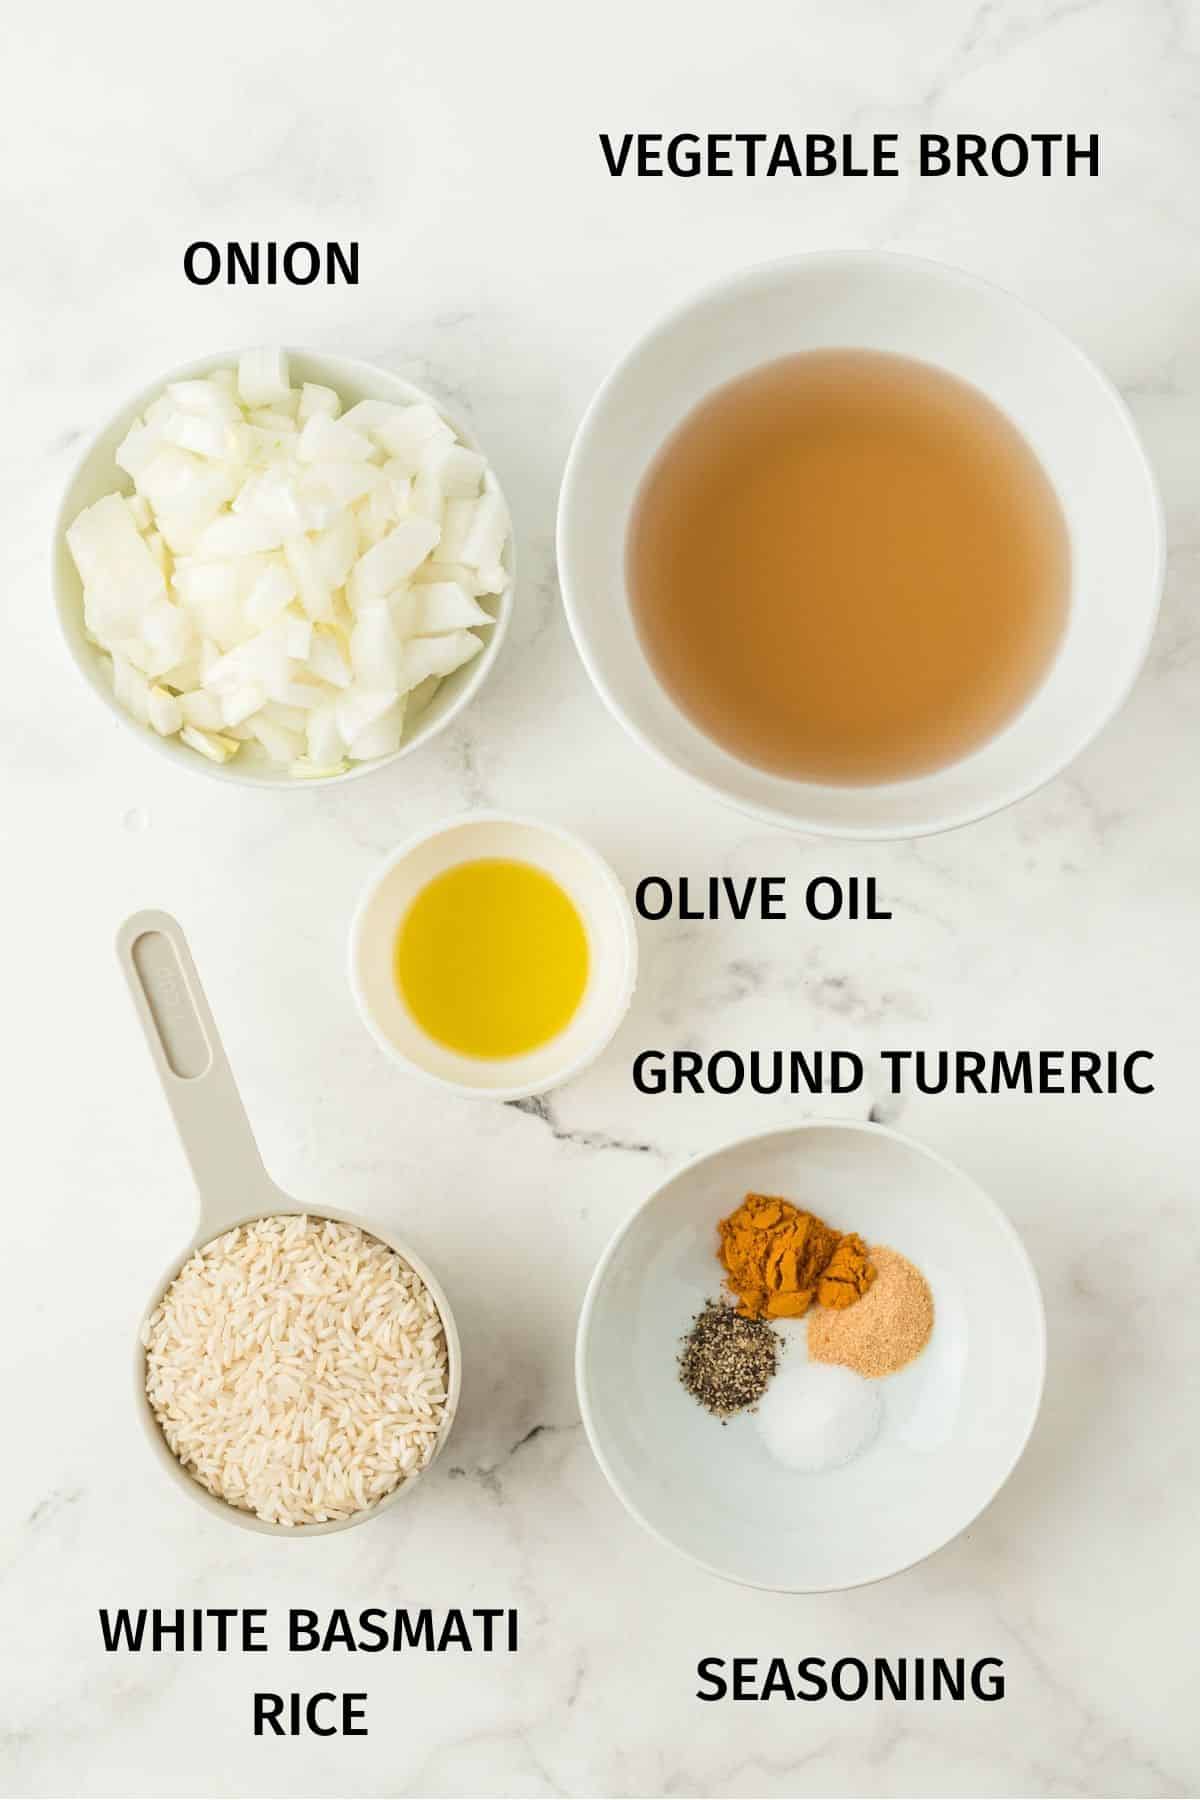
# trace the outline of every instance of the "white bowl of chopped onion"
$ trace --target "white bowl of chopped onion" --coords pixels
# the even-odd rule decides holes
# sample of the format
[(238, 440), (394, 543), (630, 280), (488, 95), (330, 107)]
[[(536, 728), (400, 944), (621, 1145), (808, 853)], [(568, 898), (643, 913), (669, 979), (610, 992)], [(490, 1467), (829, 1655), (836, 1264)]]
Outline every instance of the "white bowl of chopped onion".
[(204, 357), (162, 376), (119, 410), (88, 444), (66, 488), (55, 529), (53, 579), (59, 618), (73, 657), (96, 694), (146, 743), (176, 762), (241, 784), (304, 787), (350, 780), (426, 744), (468, 705), (496, 660), (511, 612), (515, 555), (505, 498), (472, 433), (426, 393), (392, 373), (355, 360), (305, 351), (253, 350)]

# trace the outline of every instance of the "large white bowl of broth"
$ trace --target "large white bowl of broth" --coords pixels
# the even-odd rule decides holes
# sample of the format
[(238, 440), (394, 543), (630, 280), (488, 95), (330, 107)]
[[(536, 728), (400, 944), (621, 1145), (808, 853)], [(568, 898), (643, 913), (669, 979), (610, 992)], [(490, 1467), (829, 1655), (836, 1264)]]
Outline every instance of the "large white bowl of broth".
[[(735, 1141), (684, 1166), (657, 1188), (615, 1234), (592, 1276), (579, 1323), (576, 1370), (582, 1416), (594, 1454), (616, 1495), (642, 1527), (713, 1574), (754, 1587), (791, 1592), (823, 1592), (863, 1585), (902, 1571), (949, 1543), (989, 1504), (1017, 1464), (1036, 1422), (1044, 1382), (1045, 1324), (1039, 1285), (1028, 1255), (1003, 1211), (966, 1174), (909, 1138), (875, 1125), (817, 1120)], [(826, 1336), (830, 1319), (851, 1327), (883, 1282), (842, 1313), (813, 1306), (805, 1318), (768, 1322), (785, 1340), (763, 1399), (723, 1419), (701, 1405), (680, 1379), (679, 1352), (697, 1314), (723, 1295), (717, 1226), (749, 1193), (783, 1197), (839, 1231), (858, 1231), (878, 1259), (881, 1246), (918, 1270), (931, 1296), (932, 1328), (918, 1354), (898, 1369), (864, 1379), (838, 1361), (816, 1365), (807, 1328)], [(813, 1373), (834, 1374), (869, 1398), (878, 1413), (864, 1442), (843, 1447), (820, 1469), (795, 1467), (778, 1455), (779, 1405), (820, 1409), (827, 1396), (803, 1383)], [(798, 1411), (783, 1434), (829, 1433), (837, 1418), (812, 1420)]]
[(1116, 713), (1138, 673), (1153, 631), (1163, 577), (1164, 525), (1154, 477), (1126, 407), (1108, 379), (1055, 327), (1010, 295), (965, 273), (925, 261), (873, 252), (806, 255), (736, 274), (703, 291), (651, 330), (603, 383), (578, 430), (563, 479), (557, 553), (568, 619), (591, 679), (618, 720), (653, 753), (731, 804), (785, 827), (857, 839), (915, 836), (964, 824), (1020, 799), (1060, 772)]

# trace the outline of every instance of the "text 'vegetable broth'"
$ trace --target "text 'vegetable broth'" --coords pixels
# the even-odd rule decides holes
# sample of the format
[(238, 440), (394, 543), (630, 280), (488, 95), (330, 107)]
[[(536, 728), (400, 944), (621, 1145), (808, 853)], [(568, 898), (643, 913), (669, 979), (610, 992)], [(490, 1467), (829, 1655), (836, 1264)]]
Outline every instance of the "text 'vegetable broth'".
[(796, 354), (767, 364), (715, 391), (693, 410), (660, 451), (637, 495), (627, 546), (628, 582), (639, 638), (660, 681), (692, 722), (733, 755), (785, 778), (846, 785), (888, 782), (931, 773), (979, 748), (1017, 714), (1044, 678), (1062, 638), (1069, 606), (1070, 560), (1067, 527), (1055, 492), (1032, 450), (1009, 419), (974, 387), (924, 362), (878, 351), (838, 350)]

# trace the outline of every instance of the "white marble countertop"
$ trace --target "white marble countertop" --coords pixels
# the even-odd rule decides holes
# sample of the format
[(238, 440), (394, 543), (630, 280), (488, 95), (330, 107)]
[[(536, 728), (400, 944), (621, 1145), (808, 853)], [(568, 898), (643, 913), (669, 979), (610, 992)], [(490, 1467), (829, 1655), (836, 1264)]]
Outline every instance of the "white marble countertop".
[[(3, 1377), (8, 1428), (0, 1580), (0, 1788), (20, 1795), (1182, 1795), (1200, 1784), (1195, 1700), (1197, 1158), (1196, 829), (1200, 439), (1198, 19), (1180, 0), (717, 6), (711, 0), (420, 7), (210, 3), (196, 14), (46, 0), (10, 40), (3, 183), (7, 224), (3, 571), (12, 660), (4, 703), (6, 1217)], [(703, 280), (744, 262), (829, 244), (886, 246), (957, 261), (1045, 309), (1114, 375), (1134, 409), (1165, 489), (1173, 551), (1165, 612), (1147, 672), (1121, 715), (1069, 774), (1008, 814), (942, 839), (866, 850), (796, 841), (753, 827), (650, 763), (595, 699), (565, 630), (551, 555), (557, 483), (572, 430), (595, 383), (641, 327)], [(973, 1530), (922, 1567), (870, 1590), (805, 1600), (739, 1590), (701, 1574), (641, 1533), (610, 1493), (582, 1435), (572, 1378), (573, 1327), (588, 1273), (615, 1223), (683, 1156), (802, 1114), (791, 1100), (638, 1098), (628, 1063), (647, 1044), (741, 1047), (795, 1043), (1151, 1047), (1159, 1086), (1153, 1098), (915, 1099), (885, 1116), (963, 1165), (1008, 1208), (1037, 1262), (1049, 1310), (1050, 1372), (1043, 1417), (1017, 1474)], [(55, 633), (46, 580), (50, 518), (79, 439), (130, 392), (192, 353), (271, 339), (343, 351), (396, 367), (465, 407), (513, 499), (524, 570), (511, 644), (477, 705), (420, 757), (341, 790), (276, 796), (183, 777), (148, 754), (78, 684)], [(234, 1531), (184, 1503), (145, 1454), (129, 1391), (132, 1330), (154, 1279), (193, 1228), (188, 1181), (110, 950), (117, 921), (152, 904), (184, 921), (270, 1168), (287, 1190), (385, 1220), (425, 1250), (455, 1296), (468, 1359), (463, 1411), (447, 1456), (417, 1496), (368, 1529), (293, 1545)], [(584, 831), (630, 884), (650, 870), (873, 873), (896, 919), (885, 927), (643, 926), (643, 978), (630, 1019), (600, 1065), (534, 1112), (431, 1095), (386, 1064), (356, 1019), (342, 970), (349, 913), (366, 875), (400, 835), (481, 803), (531, 812)], [(599, 130), (1098, 130), (1105, 170), (1097, 181), (612, 181), (603, 169)], [(105, 1656), (97, 1606), (519, 1606), (524, 1646), (517, 1657), (342, 1658)], [(698, 1656), (919, 1654), (1004, 1657), (1008, 1696), (998, 1705), (705, 1706), (693, 1699)], [(191, 289), (179, 267), (187, 241), (237, 236), (359, 239), (358, 288)], [(372, 1732), (362, 1740), (254, 1741), (248, 1697), (260, 1685), (366, 1688)], [(825, 1108), (862, 1118), (877, 1092)]]

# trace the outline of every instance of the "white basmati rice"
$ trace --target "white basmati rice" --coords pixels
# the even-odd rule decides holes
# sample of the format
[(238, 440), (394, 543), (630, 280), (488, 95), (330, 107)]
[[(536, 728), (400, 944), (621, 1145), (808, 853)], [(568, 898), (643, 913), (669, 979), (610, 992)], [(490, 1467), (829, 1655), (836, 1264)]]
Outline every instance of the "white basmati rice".
[(430, 1462), (447, 1408), (447, 1355), (440, 1315), (423, 1281), (392, 1249), (354, 1226), (301, 1215), (280, 1215), (236, 1228), (200, 1248), (171, 1283), (143, 1329), (148, 1398), (168, 1444), (190, 1473), (214, 1495), (275, 1524), (297, 1525), (341, 1520), (376, 1503)]

